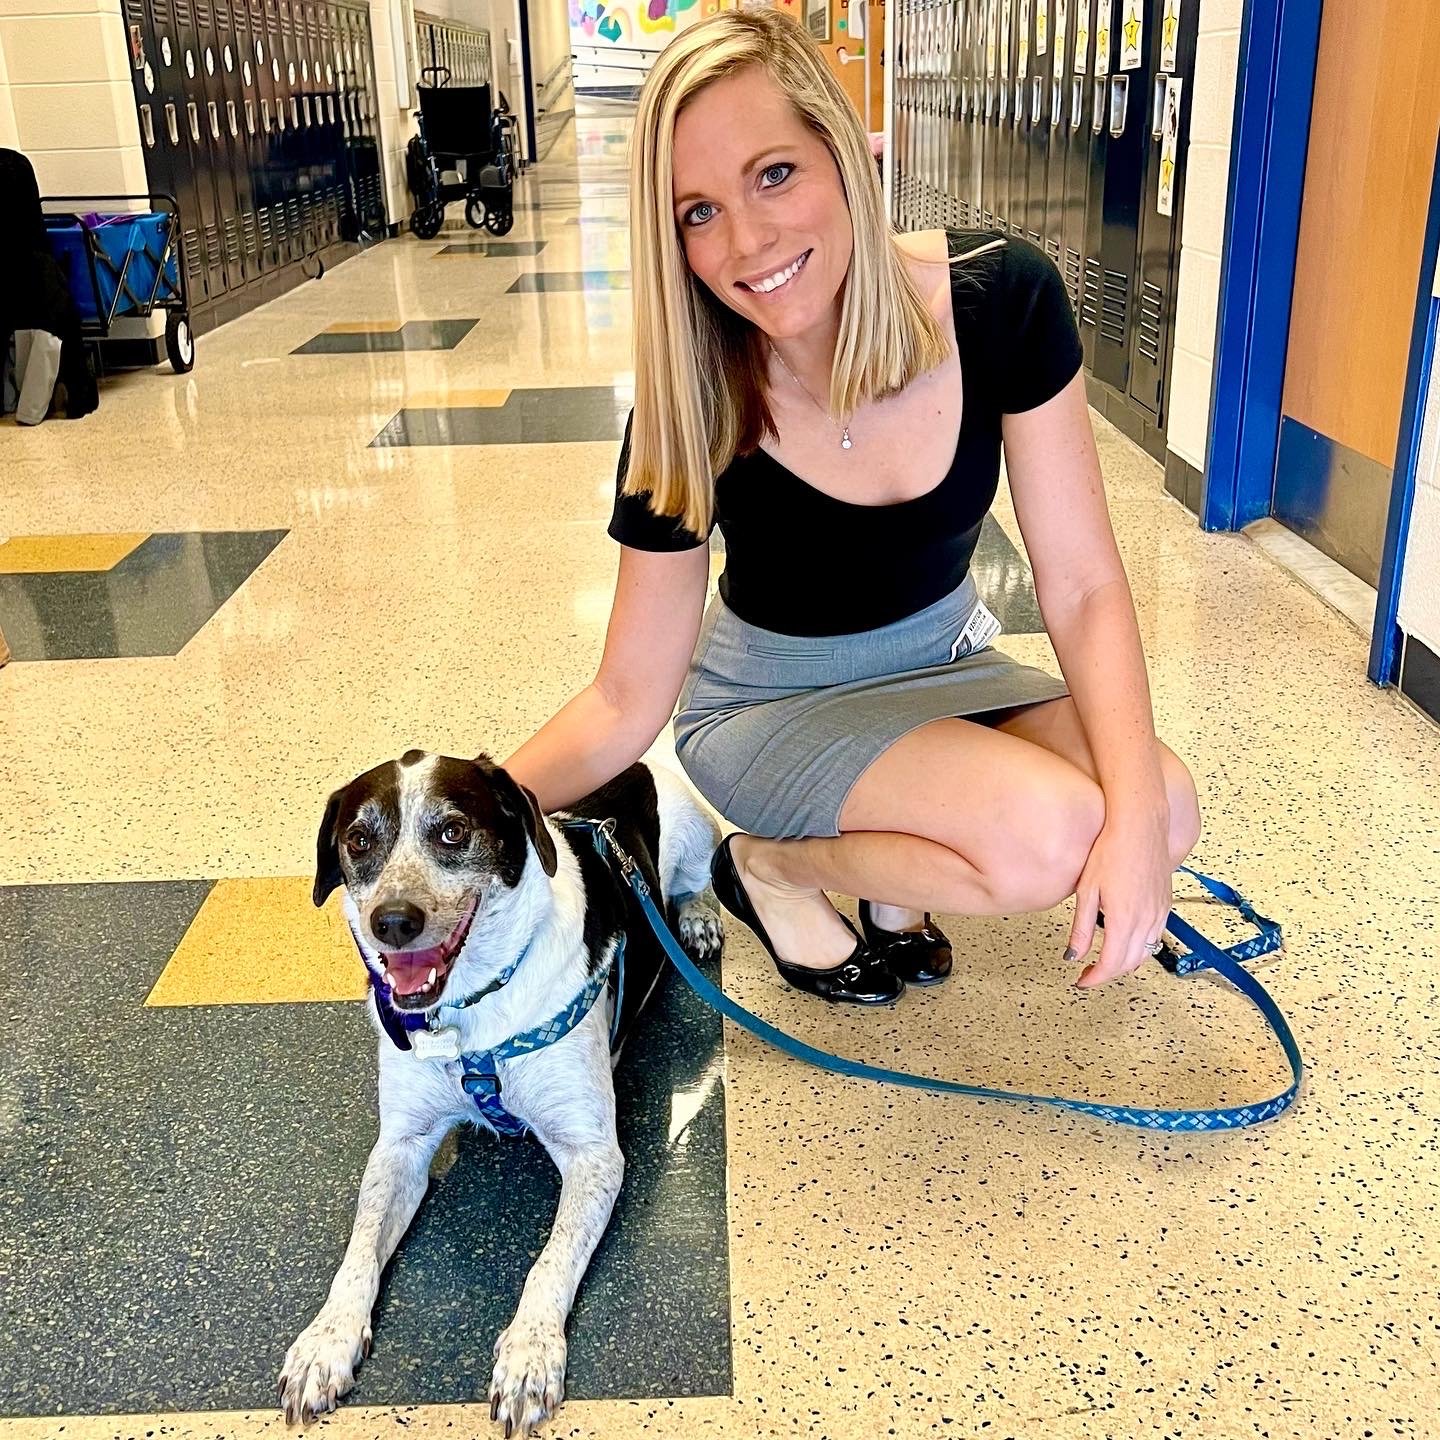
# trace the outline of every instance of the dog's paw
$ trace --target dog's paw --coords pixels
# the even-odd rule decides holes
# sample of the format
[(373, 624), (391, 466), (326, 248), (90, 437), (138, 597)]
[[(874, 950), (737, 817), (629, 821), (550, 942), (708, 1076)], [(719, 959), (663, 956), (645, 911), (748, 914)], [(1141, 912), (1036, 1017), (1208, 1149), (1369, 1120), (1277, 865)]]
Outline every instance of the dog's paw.
[(287, 1351), (278, 1385), (278, 1399), (288, 1425), (304, 1424), (335, 1408), (337, 1401), (353, 1387), (355, 1369), (371, 1349), (371, 1328), (365, 1321), (328, 1313), (324, 1308)]
[(490, 1390), (492, 1419), (504, 1424), (506, 1437), (528, 1435), (533, 1428), (549, 1418), (563, 1398), (567, 1348), (562, 1321), (532, 1321), (517, 1315), (509, 1327), (498, 1336), (495, 1347), (496, 1360)]
[(688, 954), (697, 959), (702, 959), (721, 951), (724, 940), (724, 925), (719, 912), (708, 902), (697, 896), (688, 898), (677, 909), (677, 926), (681, 942)]

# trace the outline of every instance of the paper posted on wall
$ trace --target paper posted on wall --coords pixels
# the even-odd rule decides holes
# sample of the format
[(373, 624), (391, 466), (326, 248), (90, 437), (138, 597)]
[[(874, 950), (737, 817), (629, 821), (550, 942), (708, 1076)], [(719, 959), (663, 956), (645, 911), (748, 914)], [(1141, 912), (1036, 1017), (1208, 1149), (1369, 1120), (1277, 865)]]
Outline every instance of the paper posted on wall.
[(1174, 185), (1178, 152), (1178, 135), (1183, 78), (1167, 75), (1166, 80), (1160, 174), (1157, 205), (1158, 214), (1169, 217), (1173, 214)]

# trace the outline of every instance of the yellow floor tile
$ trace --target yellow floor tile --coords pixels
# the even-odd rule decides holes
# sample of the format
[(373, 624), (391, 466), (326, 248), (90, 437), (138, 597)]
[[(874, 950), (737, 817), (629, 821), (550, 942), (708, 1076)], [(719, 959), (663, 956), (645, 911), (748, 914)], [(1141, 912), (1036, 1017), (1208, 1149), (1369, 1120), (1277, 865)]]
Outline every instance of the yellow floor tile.
[(363, 997), (367, 983), (364, 969), (337, 904), (316, 911), (311, 902), (312, 880), (308, 877), (221, 879), (210, 892), (147, 999), (147, 1007), (351, 1000)]
[(110, 570), (148, 538), (147, 533), (125, 533), (121, 534), (94, 534), (18, 536), (0, 543), (0, 574), (28, 574), (70, 572), (101, 572)]
[(407, 393), (404, 404), (410, 408), (459, 408), (463, 407), (496, 408), (503, 407), (512, 392), (508, 389), (458, 389), (424, 390)]
[(358, 320), (335, 322), (325, 327), (323, 334), (350, 334), (391, 333), (398, 332), (403, 326), (405, 322), (401, 320)]

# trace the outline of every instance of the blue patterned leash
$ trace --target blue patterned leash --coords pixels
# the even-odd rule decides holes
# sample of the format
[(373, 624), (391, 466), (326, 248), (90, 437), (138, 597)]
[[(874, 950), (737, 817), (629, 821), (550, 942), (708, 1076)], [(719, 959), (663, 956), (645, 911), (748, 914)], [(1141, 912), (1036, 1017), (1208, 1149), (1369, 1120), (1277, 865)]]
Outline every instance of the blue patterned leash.
[(673, 935), (635, 862), (616, 841), (614, 820), (596, 821), (566, 818), (562, 825), (590, 833), (597, 852), (617, 866), (672, 963), (699, 998), (709, 1007), (773, 1047), (824, 1070), (844, 1076), (977, 1098), (1037, 1104), (1072, 1110), (1133, 1127), (1171, 1131), (1202, 1131), (1246, 1128), (1273, 1118), (1287, 1110), (1297, 1096), (1303, 1073), (1303, 1059), (1287, 1021), (1267, 991), (1239, 962), (1284, 949), (1280, 924), (1258, 914), (1244, 897), (1224, 883), (1184, 866), (1179, 868), (1196, 879), (1214, 898), (1237, 909), (1244, 920), (1256, 927), (1258, 936), (1223, 950), (1172, 911), (1166, 929), (1191, 948), (1181, 955), (1165, 944), (1157, 957), (1169, 972), (1182, 977), (1210, 968), (1225, 978), (1255, 1004), (1278, 1037), (1291, 1066), (1292, 1082), (1286, 1090), (1266, 1101), (1246, 1105), (1190, 1110), (1171, 1110), (1098, 1104), (1084, 1100), (995, 1089), (871, 1065), (835, 1055), (804, 1042), (761, 1019), (730, 998), (695, 966)]

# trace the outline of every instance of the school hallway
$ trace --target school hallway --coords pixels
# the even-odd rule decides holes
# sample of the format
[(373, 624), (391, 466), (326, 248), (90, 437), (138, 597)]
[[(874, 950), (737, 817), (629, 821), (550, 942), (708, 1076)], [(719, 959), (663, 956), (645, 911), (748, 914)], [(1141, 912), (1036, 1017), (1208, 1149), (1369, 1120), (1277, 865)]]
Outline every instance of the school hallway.
[[(605, 532), (633, 376), (625, 153), (634, 103), (582, 97), (547, 156), (516, 180), (514, 228), (501, 240), (450, 216), (438, 236), (389, 238), (197, 339), (195, 369), (116, 372), (85, 422), (0, 427), (0, 623), (14, 659), (0, 671), (0, 987), (11, 1036), (0, 1066), (0, 1436), (5, 1440), (238, 1440), (286, 1434), (274, 1387), (287, 1346), (320, 1306), (344, 1248), (375, 1123), (376, 1046), (364, 1012), (365, 979), (336, 901), (311, 907), (316, 828), (331, 790), (409, 748), (503, 758), (592, 676), (601, 651), (619, 552)], [(1159, 733), (1195, 774), (1205, 827), (1192, 861), (1284, 924), (1286, 949), (1250, 965), (1292, 1025), (1307, 1067), (1299, 1100), (1272, 1123), (1217, 1134), (1138, 1130), (1036, 1105), (981, 1102), (825, 1075), (718, 1020), (672, 975), (616, 1075), (627, 1182), (570, 1319), (568, 1397), (543, 1435), (697, 1437), (1436, 1437), (1437, 1135), (1440, 1131), (1440, 753), (1433, 719), (1366, 677), (1370, 635), (1243, 533), (1208, 533), (1166, 487), (1162, 464), (1094, 411), (1110, 512), (1139, 613)], [(1286, 1061), (1256, 1009), (1213, 976), (1172, 977), (1158, 965), (1088, 995), (1071, 988), (1068, 906), (1038, 915), (939, 918), (956, 945), (952, 979), (878, 1012), (809, 1002), (781, 983), (755, 936), (732, 919), (720, 972), (727, 993), (772, 1023), (842, 1055), (984, 1085), (1165, 1110), (1262, 1102), (1290, 1084)], [(471, 1131), (445, 1144), (425, 1204), (387, 1273), (355, 1390), (305, 1433), (335, 1438), (488, 1435), (491, 1352), (552, 1218), (559, 1183), (539, 1144)], [(974, 567), (1009, 654), (1057, 672), (1004, 485)], [(1246, 932), (1182, 880), (1179, 910), (1225, 944)], [(675, 765), (668, 733), (651, 756)]]

